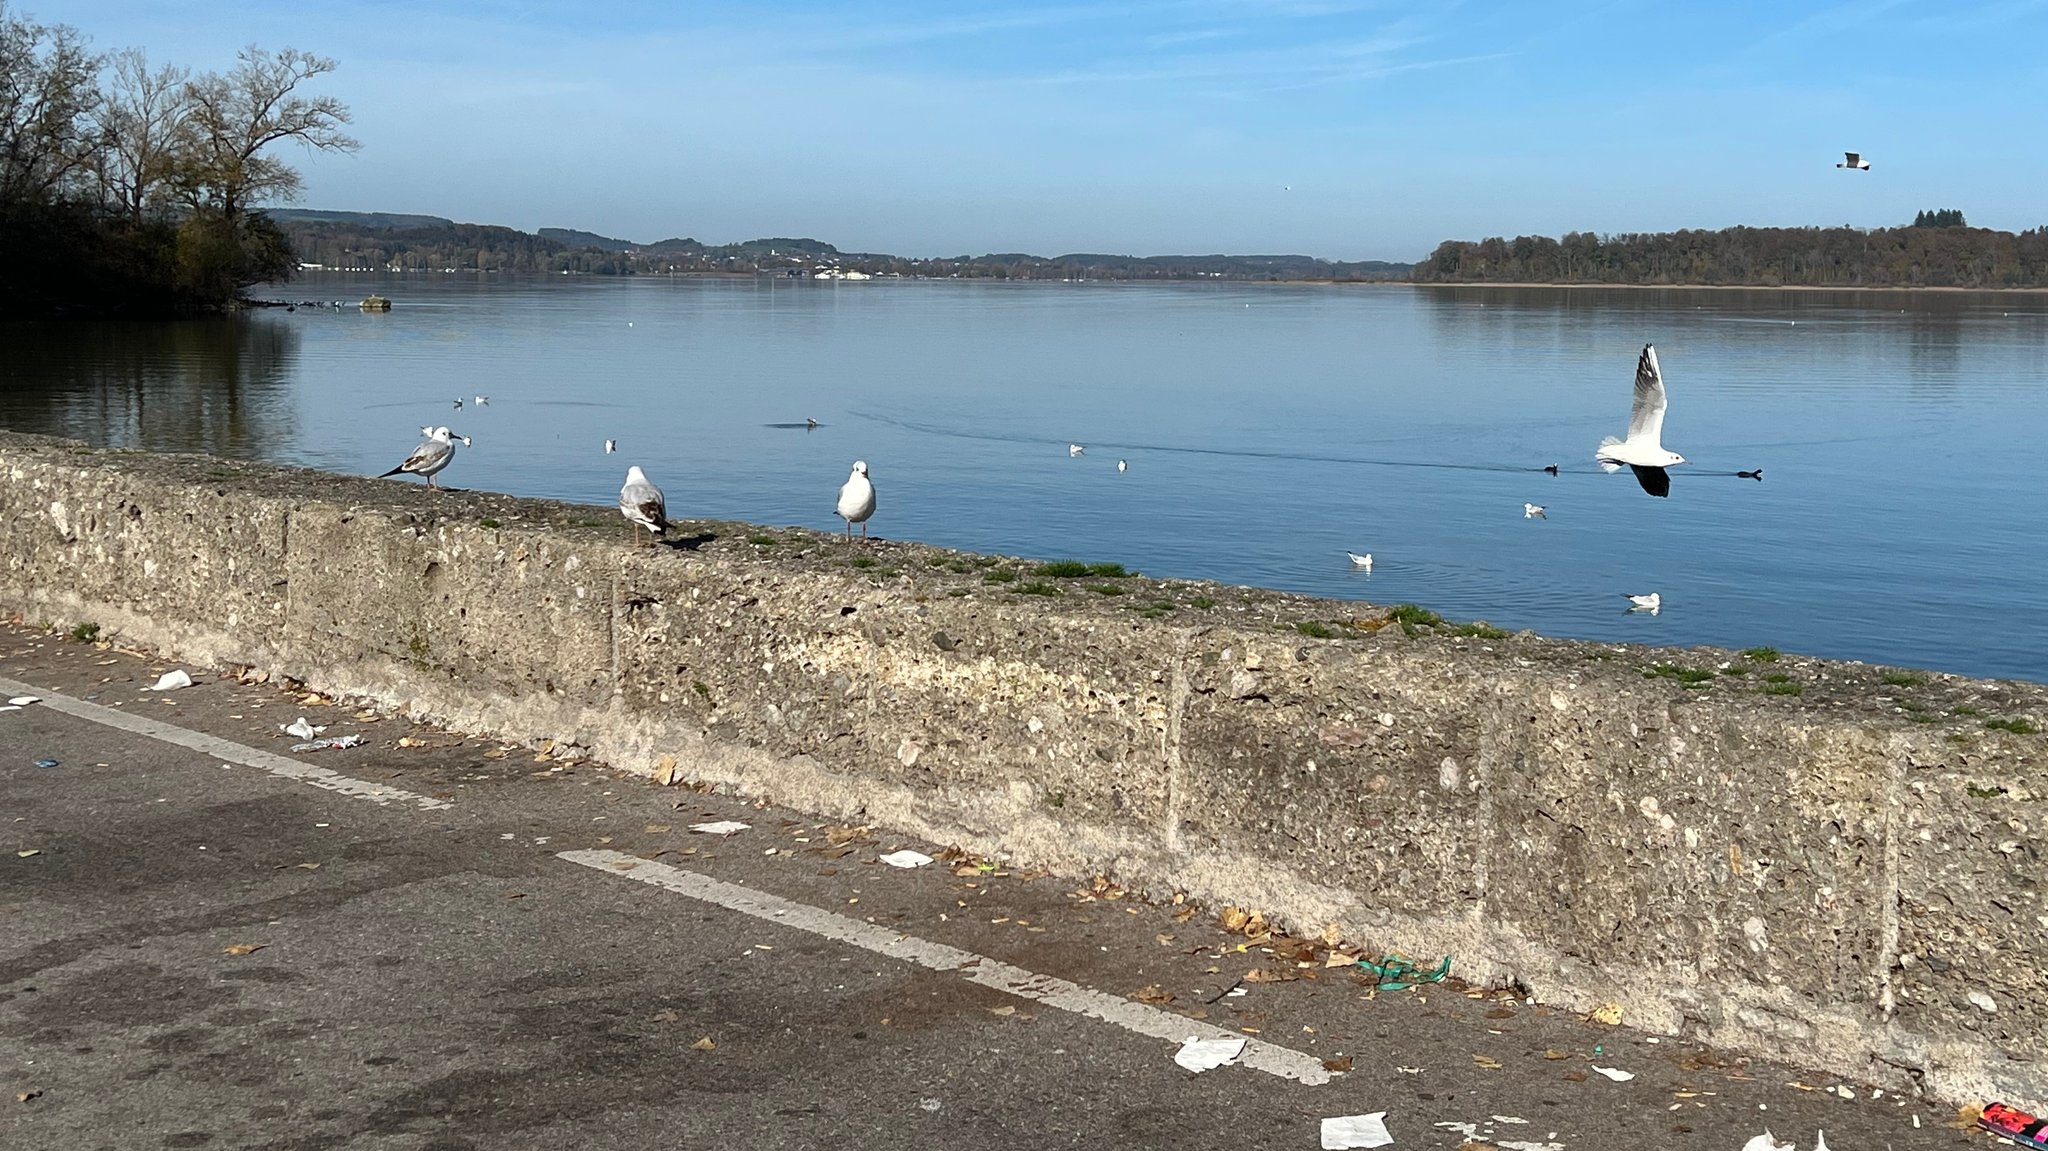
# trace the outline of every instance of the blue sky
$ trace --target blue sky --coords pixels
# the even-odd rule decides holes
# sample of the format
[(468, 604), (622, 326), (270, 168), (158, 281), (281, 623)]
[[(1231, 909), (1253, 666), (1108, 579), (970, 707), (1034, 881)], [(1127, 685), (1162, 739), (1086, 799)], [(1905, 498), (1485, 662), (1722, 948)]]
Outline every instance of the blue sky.
[[(418, 212), (525, 228), (571, 226), (644, 241), (680, 234), (714, 243), (771, 235), (810, 235), (845, 248), (927, 256), (990, 252), (1299, 252), (1339, 259), (1419, 259), (1442, 238), (1755, 225), (1898, 224), (1923, 207), (1963, 207), (1972, 223), (2016, 229), (2048, 223), (2048, 163), (2038, 151), (2048, 100), (2048, 0), (1872, 0), (1832, 4), (1626, 0), (1544, 3), (1299, 0), (1161, 0), (1060, 4), (517, 2), (180, 3), (11, 0), (17, 14), (78, 26), (103, 50), (139, 44), (160, 60), (224, 68), (243, 44), (313, 49), (341, 65), (316, 85), (352, 107), (360, 154), (306, 159), (307, 207)], [(1832, 168), (1844, 148), (1865, 152), (1874, 169), (1854, 174)]]

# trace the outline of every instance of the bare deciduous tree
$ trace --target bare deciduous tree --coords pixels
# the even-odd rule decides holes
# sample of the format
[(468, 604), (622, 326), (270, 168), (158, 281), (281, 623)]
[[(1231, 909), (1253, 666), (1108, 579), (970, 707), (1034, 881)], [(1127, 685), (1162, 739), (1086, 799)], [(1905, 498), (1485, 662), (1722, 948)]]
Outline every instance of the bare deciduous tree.
[(334, 70), (336, 62), (292, 47), (273, 53), (253, 45), (239, 53), (240, 64), (226, 75), (206, 74), (189, 81), (184, 88), (189, 107), (184, 123), (184, 159), (178, 179), (183, 196), (195, 208), (211, 208), (232, 219), (262, 201), (296, 199), (302, 182), (298, 171), (266, 152), (274, 145), (294, 141), (314, 151), (349, 152), (360, 145), (340, 129), (351, 120), (346, 106), (333, 96), (309, 97), (296, 93), (299, 84)]
[(37, 25), (14, 17), (0, 0), (0, 201), (45, 201), (68, 194), (89, 175), (95, 152), (95, 115), (101, 100), (95, 81), (100, 60), (87, 50), (84, 36), (66, 25)]
[(102, 141), (100, 172), (109, 208), (138, 222), (162, 206), (178, 167), (180, 146), (190, 105), (186, 92), (189, 69), (167, 64), (152, 71), (144, 50), (132, 47), (112, 56), (108, 90), (100, 118)]

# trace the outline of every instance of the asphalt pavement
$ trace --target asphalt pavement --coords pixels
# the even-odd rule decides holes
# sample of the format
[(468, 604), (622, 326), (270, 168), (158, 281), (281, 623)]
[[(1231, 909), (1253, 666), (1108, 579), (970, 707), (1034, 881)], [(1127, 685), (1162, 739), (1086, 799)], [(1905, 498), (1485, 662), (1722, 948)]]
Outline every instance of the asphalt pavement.
[[(1740, 1151), (1765, 1130), (1807, 1151), (1820, 1131), (1836, 1151), (1991, 1147), (1947, 1106), (1650, 1036), (1455, 980), (1389, 992), (1320, 941), (1273, 936), (1222, 909), (1135, 899), (1104, 879), (1056, 877), (853, 824), (552, 758), (549, 749), (462, 736), (282, 683), (243, 683), (228, 669), (188, 667), (196, 685), (162, 693), (143, 690), (175, 663), (16, 625), (0, 629), (0, 697), (41, 697), (0, 716), (0, 1148), (217, 1148), (499, 1151), (528, 1148), (1318, 1148), (1324, 1118), (1382, 1112), (1394, 1148), (1614, 1151), (1652, 1147)], [(1247, 1039), (1237, 1063), (1194, 1074), (1173, 1059), (1185, 1037)], [(301, 717), (362, 746), (301, 752), (279, 727)], [(907, 848), (934, 862), (900, 869), (880, 857)], [(690, 830), (716, 820), (748, 825), (728, 835)]]

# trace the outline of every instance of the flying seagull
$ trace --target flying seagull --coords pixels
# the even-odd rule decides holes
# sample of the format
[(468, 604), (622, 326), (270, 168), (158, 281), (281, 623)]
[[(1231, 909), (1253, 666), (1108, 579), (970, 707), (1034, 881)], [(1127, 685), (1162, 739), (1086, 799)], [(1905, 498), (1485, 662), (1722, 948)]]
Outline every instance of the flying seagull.
[(1070, 457), (1077, 457), (1083, 454), (1085, 450), (1084, 445), (1069, 443), (1069, 451)]
[(473, 397), (473, 402), (477, 407), (488, 406), (489, 400), (489, 396), (480, 394)]
[(849, 541), (853, 524), (858, 523), (862, 526), (862, 539), (867, 539), (866, 522), (876, 510), (876, 491), (868, 476), (868, 468), (865, 462), (857, 460), (853, 463), (850, 475), (839, 491), (835, 512), (846, 521)]
[(425, 478), (430, 488), (439, 489), (433, 477), (447, 467), (454, 457), (456, 440), (460, 440), (465, 447), (471, 444), (469, 437), (454, 434), (445, 425), (431, 429), (426, 438), (401, 464), (382, 475), (386, 477), (402, 473), (418, 474)]
[(1755, 480), (1761, 482), (1763, 478), (1763, 469), (1759, 468), (1752, 470), (1739, 470), (1736, 474), (1738, 478), (1746, 478)]
[(1643, 611), (1653, 615), (1659, 614), (1661, 607), (1661, 597), (1659, 593), (1653, 592), (1646, 594), (1627, 594), (1626, 598), (1630, 601), (1629, 611)]
[(604, 442), (604, 453), (611, 454), (615, 452), (617, 443), (615, 439), (608, 438)]
[(1543, 519), (1547, 518), (1545, 506), (1526, 502), (1524, 508), (1525, 519)]
[(638, 465), (629, 468), (619, 496), (619, 506), (621, 513), (630, 524), (636, 546), (638, 530), (643, 527), (657, 537), (663, 535), (671, 526), (665, 515), (665, 498), (661, 489), (650, 481)]
[(1373, 556), (1369, 553), (1364, 554), (1347, 552), (1351, 563), (1369, 574), (1373, 566)]
[(1668, 498), (1670, 485), (1666, 467), (1687, 462), (1683, 456), (1665, 449), (1661, 444), (1661, 432), (1667, 406), (1666, 391), (1653, 345), (1645, 345), (1639, 358), (1634, 387), (1632, 414), (1626, 441), (1607, 436), (1596, 450), (1596, 459), (1604, 470), (1615, 473), (1624, 465), (1630, 467), (1643, 489), (1652, 496)]
[(1834, 165), (1839, 169), (1862, 170), (1867, 171), (1872, 166), (1856, 152), (1845, 152), (1845, 161)]
[(464, 401), (459, 397), (452, 399), (452, 407), (457, 410), (462, 409)]

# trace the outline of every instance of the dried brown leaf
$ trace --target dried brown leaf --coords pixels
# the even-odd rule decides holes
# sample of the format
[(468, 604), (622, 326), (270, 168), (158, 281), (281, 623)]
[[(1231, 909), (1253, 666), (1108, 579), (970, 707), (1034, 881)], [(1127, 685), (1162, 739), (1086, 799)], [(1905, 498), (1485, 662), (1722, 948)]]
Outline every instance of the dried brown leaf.
[(651, 1022), (674, 1022), (679, 1018), (678, 1014), (672, 1010), (664, 1010), (654, 1014), (651, 1018)]
[(691, 1045), (694, 1050), (705, 1051), (709, 1051), (714, 1050), (717, 1046), (713, 1038), (709, 1036), (705, 1036)]
[(17, 1103), (27, 1103), (39, 1097), (45, 1093), (42, 1089), (38, 1088), (16, 1093)]
[(266, 948), (268, 944), (234, 944), (223, 949), (223, 953), (234, 956), (245, 956)]
[(1298, 980), (1301, 976), (1297, 971), (1268, 969), (1250, 969), (1243, 978), (1243, 982), (1254, 983), (1272, 983), (1292, 981)]
[(1588, 1077), (1586, 1073), (1582, 1071), (1575, 1070), (1565, 1073), (1562, 1077), (1563, 1079), (1573, 1082), (1585, 1082)]
[(1155, 984), (1144, 987), (1132, 994), (1132, 998), (1142, 1003), (1153, 1004), (1167, 1004), (1174, 1001), (1174, 995), (1164, 990)]
[(1354, 1058), (1350, 1056), (1340, 1056), (1323, 1060), (1322, 1065), (1325, 1070), (1335, 1073), (1345, 1073), (1352, 1070), (1354, 1063)]
[(1501, 1069), (1504, 1064), (1489, 1056), (1481, 1054), (1474, 1054), (1472, 1058), (1476, 1066), (1486, 1069)]
[(1559, 1060), (1566, 1059), (1571, 1057), (1569, 1052), (1556, 1049), (1547, 1049), (1542, 1053), (1545, 1060)]
[(1619, 1024), (1623, 1016), (1623, 1009), (1620, 1003), (1607, 1003), (1595, 1009), (1589, 1017), (1592, 1021), (1611, 1026)]
[(1502, 1019), (1513, 1018), (1516, 1013), (1511, 1009), (1504, 1007), (1499, 1007), (1490, 1010), (1485, 1013), (1485, 1018), (1490, 1019)]

